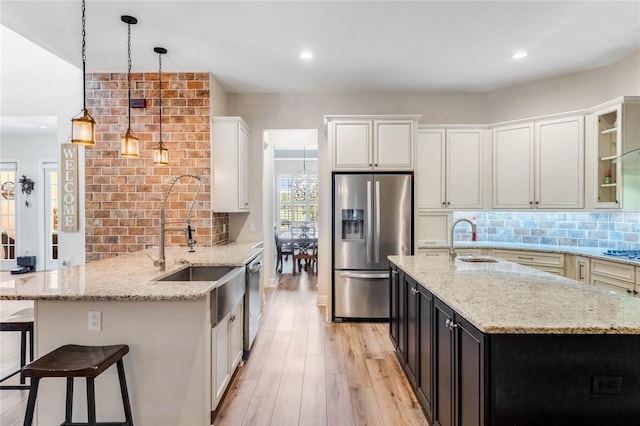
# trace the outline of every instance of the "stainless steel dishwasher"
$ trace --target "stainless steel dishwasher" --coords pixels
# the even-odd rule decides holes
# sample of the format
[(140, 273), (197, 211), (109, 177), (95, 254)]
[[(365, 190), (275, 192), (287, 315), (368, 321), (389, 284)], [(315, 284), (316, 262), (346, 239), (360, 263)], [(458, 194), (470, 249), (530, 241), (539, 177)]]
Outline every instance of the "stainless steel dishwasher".
[(244, 359), (247, 359), (259, 327), (260, 309), (260, 298), (259, 294), (260, 282), (260, 277), (262, 270), (262, 253), (250, 261), (246, 268), (246, 286), (244, 304)]

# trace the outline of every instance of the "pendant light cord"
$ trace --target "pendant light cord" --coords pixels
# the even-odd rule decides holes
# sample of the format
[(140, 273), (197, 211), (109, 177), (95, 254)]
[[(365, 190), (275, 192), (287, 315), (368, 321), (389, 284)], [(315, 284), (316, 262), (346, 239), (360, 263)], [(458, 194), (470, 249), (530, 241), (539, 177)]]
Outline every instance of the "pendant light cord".
[(159, 128), (160, 138), (159, 143), (161, 148), (163, 146), (162, 135), (162, 53), (158, 53), (159, 61), (159, 113), (160, 121)]
[(131, 128), (131, 70), (132, 66), (131, 53), (131, 24), (128, 24), (128, 74), (127, 78), (128, 84), (128, 132)]
[(85, 0), (83, 0), (82, 3), (82, 54), (83, 76), (83, 110), (86, 111), (86, 68), (86, 43), (85, 39), (86, 35), (86, 20), (85, 11), (86, 7), (85, 4)]

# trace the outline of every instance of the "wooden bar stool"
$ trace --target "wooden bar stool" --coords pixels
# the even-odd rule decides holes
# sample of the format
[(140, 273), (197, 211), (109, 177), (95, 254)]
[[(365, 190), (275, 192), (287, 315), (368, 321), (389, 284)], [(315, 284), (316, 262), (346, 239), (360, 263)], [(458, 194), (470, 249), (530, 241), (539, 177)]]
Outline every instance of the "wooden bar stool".
[[(36, 398), (40, 379), (46, 377), (67, 377), (66, 396), (65, 421), (60, 426), (73, 425), (111, 425), (132, 426), (133, 424), (122, 357), (129, 352), (129, 345), (96, 346), (66, 345), (58, 348), (24, 367), (22, 371), (22, 376), (31, 378), (31, 383), (24, 423), (25, 426), (30, 426), (33, 420)], [(94, 379), (114, 363), (117, 365), (121, 394), (124, 408), (125, 422), (96, 423)], [(73, 380), (77, 377), (85, 377), (87, 388), (87, 403), (88, 423), (72, 423)]]
[[(0, 379), (0, 383), (12, 377), (21, 372), (26, 363), (27, 333), (29, 336), (29, 361), (33, 361), (34, 354), (33, 349), (33, 308), (25, 308), (5, 316), (3, 314), (0, 324), (0, 331), (6, 331), (21, 332), (20, 363), (20, 368)], [(16, 390), (19, 389), (29, 389), (29, 385), (25, 385), (25, 379), (21, 376), (19, 385), (0, 385), (0, 389)]]

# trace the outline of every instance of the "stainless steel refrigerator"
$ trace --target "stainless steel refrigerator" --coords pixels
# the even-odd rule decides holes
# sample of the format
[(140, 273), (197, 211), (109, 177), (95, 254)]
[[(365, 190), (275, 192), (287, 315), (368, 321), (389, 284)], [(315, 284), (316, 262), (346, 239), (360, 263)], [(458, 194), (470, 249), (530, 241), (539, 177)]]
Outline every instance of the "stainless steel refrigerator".
[(389, 266), (387, 256), (403, 254), (408, 255), (413, 253), (413, 174), (384, 173), (364, 174), (346, 173), (333, 175), (333, 320), (338, 321), (345, 319), (389, 319)]

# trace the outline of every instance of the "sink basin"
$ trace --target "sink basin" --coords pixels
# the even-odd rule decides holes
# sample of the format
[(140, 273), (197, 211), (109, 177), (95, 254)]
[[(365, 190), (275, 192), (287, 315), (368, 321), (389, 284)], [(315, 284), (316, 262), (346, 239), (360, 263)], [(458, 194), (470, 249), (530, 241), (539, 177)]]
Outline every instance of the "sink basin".
[(186, 268), (175, 272), (163, 278), (158, 279), (158, 281), (217, 281), (238, 267), (231, 266), (190, 266)]
[(498, 261), (494, 259), (486, 257), (459, 257), (458, 259), (465, 262), (469, 262), (488, 263), (497, 263)]

